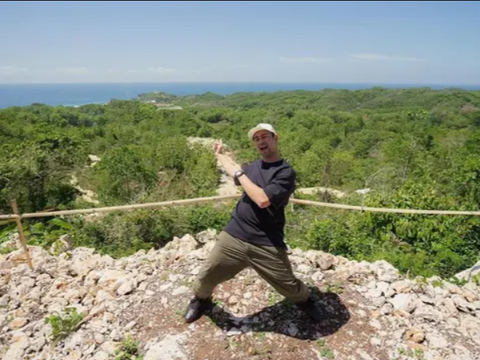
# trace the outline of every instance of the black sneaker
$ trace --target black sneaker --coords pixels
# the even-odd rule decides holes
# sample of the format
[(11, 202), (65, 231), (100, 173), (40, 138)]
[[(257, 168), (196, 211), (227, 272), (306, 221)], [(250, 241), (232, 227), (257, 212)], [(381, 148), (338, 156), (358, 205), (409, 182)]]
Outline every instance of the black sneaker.
[(305, 301), (300, 303), (296, 303), (297, 307), (301, 310), (307, 313), (310, 317), (310, 318), (316, 322), (320, 322), (322, 319), (322, 315), (319, 308), (311, 297), (310, 297)]
[(204, 300), (195, 297), (190, 300), (189, 304), (184, 316), (187, 323), (193, 322), (199, 319), (205, 312), (213, 307), (213, 303), (211, 297)]

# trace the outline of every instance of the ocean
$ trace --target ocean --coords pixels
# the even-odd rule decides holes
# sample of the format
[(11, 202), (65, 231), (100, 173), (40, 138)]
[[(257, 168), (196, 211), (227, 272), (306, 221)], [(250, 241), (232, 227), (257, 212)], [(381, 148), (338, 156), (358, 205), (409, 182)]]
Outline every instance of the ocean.
[(117, 83), (87, 84), (0, 84), (0, 109), (15, 106), (27, 106), (33, 103), (41, 103), (53, 106), (76, 106), (94, 103), (105, 103), (113, 99), (133, 99), (142, 93), (157, 91), (178, 95), (188, 95), (201, 94), (209, 91), (220, 94), (231, 94), (237, 92), (271, 92), (285, 90), (319, 90), (327, 88), (356, 90), (370, 88), (376, 86), (381, 86), (385, 88), (396, 88), (429, 87), (433, 89), (440, 89), (453, 87), (468, 90), (480, 90), (480, 86), (446, 85), (375, 84), (307, 83), (248, 83)]

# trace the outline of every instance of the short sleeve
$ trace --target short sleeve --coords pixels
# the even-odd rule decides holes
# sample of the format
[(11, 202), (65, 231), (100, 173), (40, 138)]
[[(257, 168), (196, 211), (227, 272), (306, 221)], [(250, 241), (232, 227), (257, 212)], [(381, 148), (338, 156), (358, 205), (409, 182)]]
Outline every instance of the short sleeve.
[(251, 167), (251, 163), (244, 163), (240, 166), (241, 168), (248, 177)]
[(279, 172), (268, 186), (266, 186), (264, 190), (271, 203), (274, 208), (279, 208), (282, 204), (286, 203), (288, 199), (295, 190), (295, 172), (291, 169), (286, 169)]

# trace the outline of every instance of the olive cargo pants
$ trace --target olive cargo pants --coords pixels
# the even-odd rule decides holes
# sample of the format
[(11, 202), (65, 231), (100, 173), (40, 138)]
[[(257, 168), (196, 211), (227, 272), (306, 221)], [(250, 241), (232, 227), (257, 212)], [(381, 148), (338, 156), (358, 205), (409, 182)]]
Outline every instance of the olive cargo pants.
[(238, 239), (223, 231), (219, 235), (218, 240), (195, 280), (193, 285), (193, 289), (196, 296), (201, 299), (205, 299), (212, 295), (214, 288), (219, 284), (232, 278), (242, 270), (248, 266), (252, 267), (255, 271), (279, 293), (292, 302), (301, 302), (307, 300), (310, 294), (308, 287), (300, 280), (295, 277), (285, 249), (268, 246), (258, 246)]

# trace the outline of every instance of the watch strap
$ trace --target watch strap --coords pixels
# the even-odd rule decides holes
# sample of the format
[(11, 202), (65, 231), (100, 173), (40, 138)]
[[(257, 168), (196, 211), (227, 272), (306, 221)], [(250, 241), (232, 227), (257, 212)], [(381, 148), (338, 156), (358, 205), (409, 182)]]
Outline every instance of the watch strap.
[(241, 185), (238, 179), (240, 176), (244, 175), (244, 171), (243, 170), (239, 170), (234, 173), (234, 182), (236, 186), (241, 186)]

